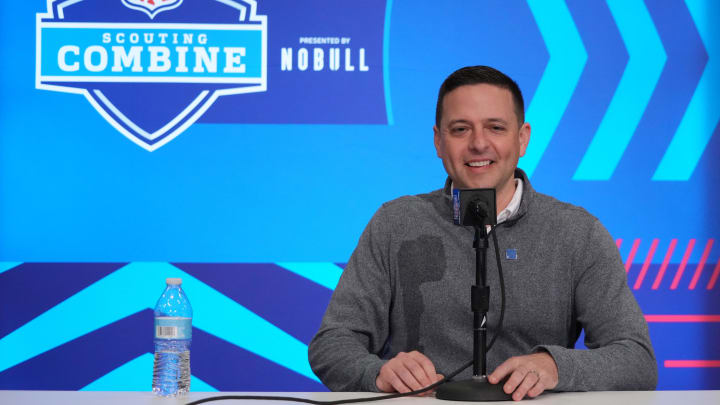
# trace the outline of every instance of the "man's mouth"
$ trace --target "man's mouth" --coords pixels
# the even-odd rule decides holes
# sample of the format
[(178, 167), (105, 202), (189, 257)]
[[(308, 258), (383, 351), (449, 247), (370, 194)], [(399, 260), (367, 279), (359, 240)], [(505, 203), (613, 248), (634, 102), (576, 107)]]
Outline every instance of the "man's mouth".
[(494, 163), (493, 161), (489, 160), (484, 160), (482, 161), (474, 161), (468, 162), (464, 165), (471, 167), (484, 167)]

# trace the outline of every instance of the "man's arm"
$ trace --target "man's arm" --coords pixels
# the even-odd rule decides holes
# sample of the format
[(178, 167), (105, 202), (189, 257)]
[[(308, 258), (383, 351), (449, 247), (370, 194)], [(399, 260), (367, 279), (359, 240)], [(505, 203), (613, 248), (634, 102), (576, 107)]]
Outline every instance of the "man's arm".
[(575, 255), (578, 267), (574, 295), (576, 318), (585, 331), (585, 344), (589, 350), (579, 350), (556, 346), (543, 346), (535, 349), (549, 352), (557, 364), (559, 377), (556, 390), (564, 391), (617, 390), (654, 390), (657, 383), (657, 366), (645, 319), (627, 283), (627, 276), (618, 250), (612, 238), (605, 228), (596, 220), (584, 245)]
[(334, 292), (318, 332), (311, 342), (309, 348), (309, 358), (312, 369), (325, 385), (333, 391), (360, 391), (407, 392), (427, 386), (443, 378), (435, 372), (435, 367), (428, 357), (418, 351), (402, 352), (389, 360), (381, 358), (390, 334), (389, 328), (395, 278), (390, 258), (392, 232), (397, 231), (386, 213), (387, 207), (383, 206), (375, 215), (366, 228)]
[(520, 400), (525, 396), (534, 397), (549, 389), (561, 391), (622, 390), (653, 390), (657, 383), (657, 367), (645, 319), (628, 286), (624, 267), (615, 244), (608, 232), (599, 222), (595, 221), (585, 242), (575, 254), (577, 276), (575, 280), (574, 301), (577, 320), (585, 330), (585, 343), (589, 350), (579, 350), (553, 345), (545, 345), (534, 348), (534, 354), (513, 357), (500, 365), (489, 377), (490, 382), (497, 383), (505, 377), (504, 390), (508, 393), (513, 393), (513, 399)]
[(308, 353), (311, 366), (315, 373), (327, 387), (334, 391), (378, 391), (375, 380), (384, 362), (378, 355), (382, 350), (389, 333), (389, 315), (393, 284), (389, 270), (388, 255), (389, 243), (387, 235), (381, 228), (383, 224), (382, 207), (374, 216), (364, 231), (346, 267), (332, 296), (318, 332), (310, 343)]

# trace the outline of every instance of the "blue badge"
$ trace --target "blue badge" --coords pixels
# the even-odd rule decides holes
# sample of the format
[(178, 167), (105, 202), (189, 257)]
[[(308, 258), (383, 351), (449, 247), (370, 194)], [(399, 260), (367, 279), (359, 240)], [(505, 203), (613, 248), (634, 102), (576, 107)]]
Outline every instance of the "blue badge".
[(453, 216), (454, 224), (457, 225), (461, 225), (460, 210), (460, 190), (458, 189), (453, 189), (453, 196), (452, 194), (453, 202)]
[(507, 260), (517, 260), (517, 253), (516, 249), (506, 249), (506, 253), (505, 255)]

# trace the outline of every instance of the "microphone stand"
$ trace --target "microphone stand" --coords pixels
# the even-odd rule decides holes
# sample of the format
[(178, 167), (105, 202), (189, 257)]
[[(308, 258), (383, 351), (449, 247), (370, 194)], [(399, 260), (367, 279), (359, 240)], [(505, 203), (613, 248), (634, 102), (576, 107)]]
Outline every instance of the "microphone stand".
[(445, 400), (466, 401), (501, 401), (512, 400), (511, 395), (504, 392), (503, 387), (505, 380), (501, 381), (497, 384), (490, 384), (487, 378), (487, 314), (489, 307), (489, 288), (487, 284), (487, 271), (486, 260), (487, 250), (489, 246), (486, 227), (481, 220), (479, 225), (474, 225), (475, 235), (473, 246), (476, 250), (476, 284), (471, 287), (471, 306), (473, 313), (473, 375), (471, 379), (449, 382), (439, 387), (436, 392), (436, 398)]

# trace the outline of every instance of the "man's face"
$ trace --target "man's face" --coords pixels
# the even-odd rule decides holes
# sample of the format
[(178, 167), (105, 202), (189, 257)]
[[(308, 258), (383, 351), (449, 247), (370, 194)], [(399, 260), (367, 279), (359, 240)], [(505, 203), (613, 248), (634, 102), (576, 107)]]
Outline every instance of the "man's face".
[(519, 127), (510, 90), (487, 84), (462, 85), (446, 94), (443, 101), (443, 110), (439, 128), (434, 125), (434, 141), (438, 157), (442, 159), (445, 169), (452, 180), (455, 188), (495, 188), (498, 196), (498, 201), (509, 200), (514, 192), (514, 173), (519, 157), (524, 156), (530, 135), (530, 126), (526, 123)]

